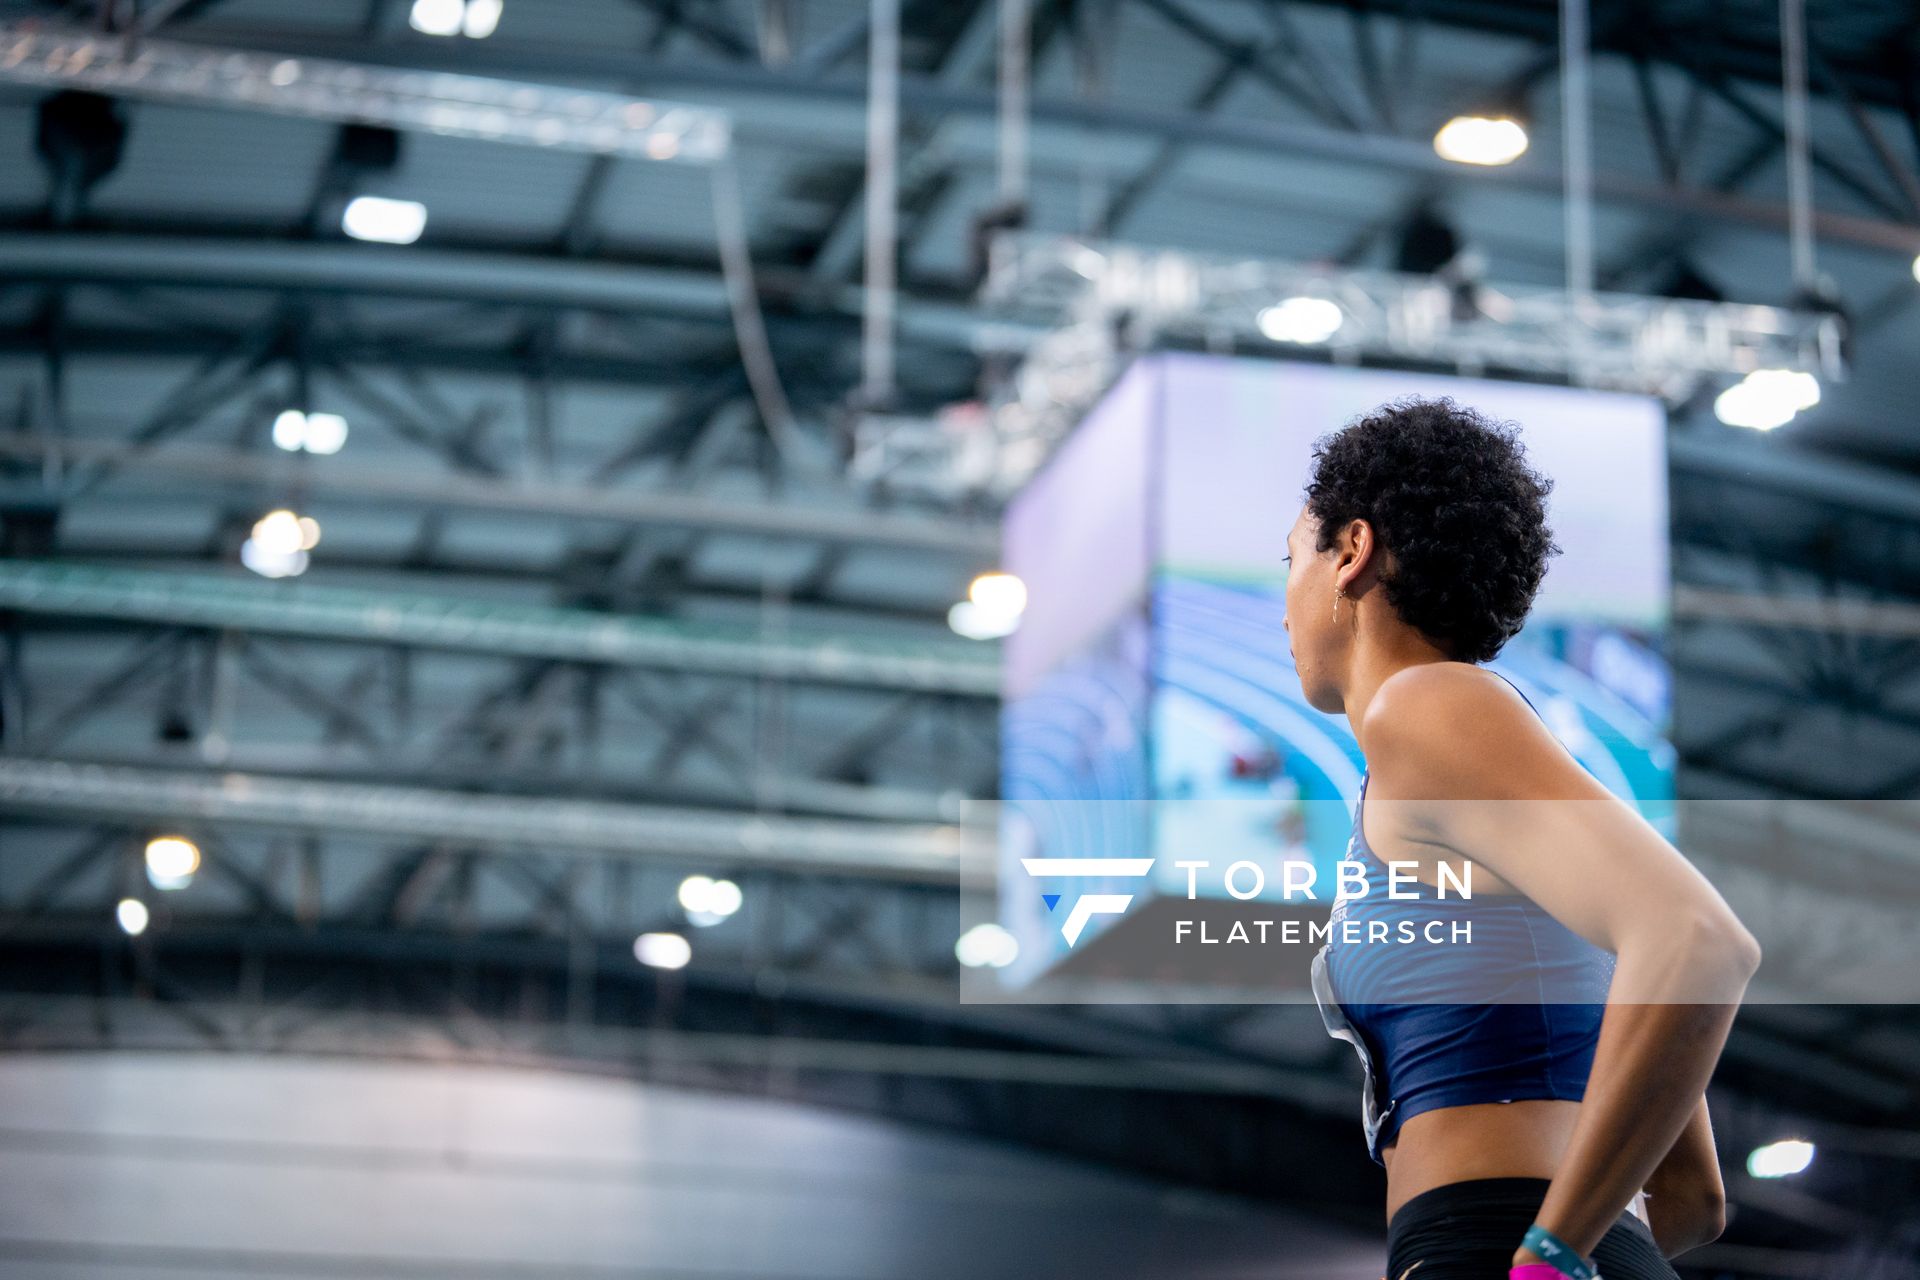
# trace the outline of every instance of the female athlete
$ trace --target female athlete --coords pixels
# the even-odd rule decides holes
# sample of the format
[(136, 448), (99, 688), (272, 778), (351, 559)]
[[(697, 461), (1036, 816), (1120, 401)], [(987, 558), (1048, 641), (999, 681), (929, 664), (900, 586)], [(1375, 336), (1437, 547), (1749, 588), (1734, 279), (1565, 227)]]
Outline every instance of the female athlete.
[[(1354, 1042), (1368, 1068), (1367, 1125), (1372, 1153), (1387, 1169), (1388, 1280), (1481, 1280), (1509, 1269), (1517, 1280), (1672, 1280), (1669, 1258), (1719, 1235), (1725, 1207), (1704, 1093), (1760, 950), (1712, 886), (1629, 805), (1612, 797), (1556, 740), (1515, 687), (1483, 667), (1523, 625), (1555, 548), (1545, 517), (1550, 482), (1531, 469), (1515, 431), (1445, 400), (1391, 404), (1320, 442), (1304, 508), (1288, 535), (1287, 630), (1305, 695), (1316, 709), (1347, 715), (1367, 763), (1348, 858), (1364, 866), (1368, 892), (1342, 896), (1330, 942), (1315, 964), (1315, 988), (1331, 1031)], [(1471, 942), (1439, 945), (1370, 942), (1369, 923), (1411, 915), (1470, 924)]]

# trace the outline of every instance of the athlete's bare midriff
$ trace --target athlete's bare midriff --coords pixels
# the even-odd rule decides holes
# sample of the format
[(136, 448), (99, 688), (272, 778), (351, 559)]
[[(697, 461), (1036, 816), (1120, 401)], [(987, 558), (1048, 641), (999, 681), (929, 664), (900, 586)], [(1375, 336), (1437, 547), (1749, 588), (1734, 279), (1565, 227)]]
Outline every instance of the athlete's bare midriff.
[(1400, 1127), (1394, 1145), (1381, 1151), (1388, 1178), (1386, 1212), (1389, 1221), (1402, 1204), (1425, 1191), (1461, 1181), (1505, 1177), (1552, 1178), (1568, 1145), (1581, 1104), (1570, 1100), (1529, 1100), (1506, 1103), (1473, 1104), (1435, 1109), (1411, 1117)]

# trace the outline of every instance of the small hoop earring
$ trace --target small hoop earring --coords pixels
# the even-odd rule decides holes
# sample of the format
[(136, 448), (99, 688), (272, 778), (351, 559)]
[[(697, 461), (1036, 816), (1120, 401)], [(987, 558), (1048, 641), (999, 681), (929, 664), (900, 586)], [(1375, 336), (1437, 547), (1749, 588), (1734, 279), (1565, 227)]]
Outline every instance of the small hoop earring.
[(1340, 602), (1346, 598), (1346, 593), (1343, 587), (1337, 587), (1334, 598), (1333, 617), (1336, 622), (1339, 616)]

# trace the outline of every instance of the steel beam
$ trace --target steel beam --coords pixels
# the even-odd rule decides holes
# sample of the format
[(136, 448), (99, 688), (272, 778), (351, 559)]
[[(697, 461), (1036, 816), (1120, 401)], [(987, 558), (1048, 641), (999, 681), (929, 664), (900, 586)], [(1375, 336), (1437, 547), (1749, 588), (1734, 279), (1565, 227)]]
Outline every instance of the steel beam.
[[(16, 232), (0, 234), (0, 281), (11, 283), (146, 285), (200, 289), (208, 287), (447, 299), (491, 304), (569, 307), (619, 314), (656, 314), (726, 323), (731, 313), (724, 279), (716, 272), (513, 254), (339, 243), (295, 242), (240, 238)], [(931, 344), (970, 348), (1020, 339), (1029, 331), (985, 318), (966, 306), (902, 297), (897, 320), (903, 337)], [(862, 305), (858, 288), (841, 287), (807, 309), (850, 318), (859, 316)]]
[(1670, 459), (1675, 470), (1692, 480), (1778, 494), (1908, 523), (1920, 524), (1920, 486), (1884, 468), (1870, 467), (1764, 440), (1743, 440), (1740, 445), (1709, 443), (1678, 436), (1670, 440)]
[(992, 862), (995, 843), (991, 828), (919, 824), (858, 823), (666, 807), (314, 781), (239, 773), (212, 774), (0, 756), (0, 813), (47, 815), (96, 822), (216, 822), (288, 830), (361, 834), (563, 854), (756, 866), (792, 872), (846, 873), (898, 880), (956, 882), (962, 871), (976, 875)]
[[(396, 500), (433, 508), (701, 530), (777, 539), (946, 552), (964, 560), (992, 558), (997, 548), (997, 530), (982, 522), (861, 510), (845, 492), (822, 495), (834, 505), (804, 506), (794, 502), (763, 503), (678, 493), (551, 482), (513, 482), (466, 474), (416, 474), (409, 471), (361, 466), (330, 460), (328, 466), (299, 469), (297, 482), (306, 493), (340, 502), (369, 504), (389, 509)], [(169, 494), (240, 491), (249, 497), (294, 477), (290, 457), (275, 458), (242, 450), (180, 445), (155, 450), (117, 442), (86, 442), (20, 433), (0, 433), (0, 457), (85, 467), (106, 466), (118, 471), (113, 483), (127, 483), (126, 470), (136, 468), (145, 478), (165, 477)]]
[(112, 569), (43, 562), (0, 561), (0, 607), (32, 614), (113, 619), (161, 625), (235, 629), (273, 634), (672, 670), (988, 697), (998, 695), (998, 663), (959, 641), (917, 643), (836, 634), (808, 639), (771, 640), (756, 627), (642, 618), (535, 606), (492, 604), (459, 599), (215, 576)]
[(1795, 596), (1782, 593), (1723, 590), (1676, 583), (1673, 589), (1673, 616), (1690, 620), (1731, 622), (1754, 627), (1834, 633), (1845, 636), (1920, 639), (1920, 605), (1832, 596)]

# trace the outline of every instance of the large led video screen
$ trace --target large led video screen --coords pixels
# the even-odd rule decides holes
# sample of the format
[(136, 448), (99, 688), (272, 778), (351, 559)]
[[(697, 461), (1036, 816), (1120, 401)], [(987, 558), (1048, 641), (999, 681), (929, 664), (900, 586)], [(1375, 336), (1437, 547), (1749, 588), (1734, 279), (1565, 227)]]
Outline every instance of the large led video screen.
[[(1277, 863), (1310, 860), (1325, 884), (1343, 852), (1364, 764), (1348, 724), (1305, 703), (1283, 633), (1286, 535), (1301, 504), (1315, 440), (1390, 400), (1444, 395), (1518, 427), (1535, 466), (1554, 480), (1549, 517), (1559, 546), (1529, 624), (1491, 665), (1520, 688), (1564, 744), (1602, 783), (1665, 827), (1671, 818), (1670, 677), (1664, 650), (1669, 588), (1665, 421), (1659, 402), (1642, 396), (1435, 375), (1166, 352), (1137, 360), (1008, 510), (1002, 559), (1029, 584), (1029, 615), (1005, 647), (1001, 920), (1020, 940), (1020, 960), (1002, 977), (1015, 987), (1043, 973), (1068, 950), (1052, 901), (1016, 890), (1022, 857), (1153, 857), (1149, 879), (1113, 889), (1184, 896), (1189, 886), (1174, 862), (1200, 848), (1219, 858), (1253, 858), (1269, 869), (1267, 896), (1283, 896)], [(1085, 921), (1088, 939), (1112, 921)]]
[(1671, 796), (1671, 751), (1666, 739), (1670, 683), (1663, 651), (1669, 580), (1664, 411), (1651, 399), (1542, 386), (1297, 364), (1166, 355), (1150, 371), (1164, 406), (1152, 606), (1150, 760), (1156, 808), (1155, 850), (1254, 847), (1261, 853), (1311, 859), (1328, 875), (1349, 834), (1340, 807), (1299, 803), (1334, 796), (1352, 805), (1364, 765), (1346, 719), (1313, 711), (1302, 696), (1282, 632), (1286, 533), (1299, 507), (1316, 438), (1388, 401), (1446, 395), (1519, 428), (1533, 464), (1554, 481), (1549, 518), (1559, 546), (1528, 625), (1490, 665), (1518, 685), (1569, 750), (1612, 791), (1664, 819)]

